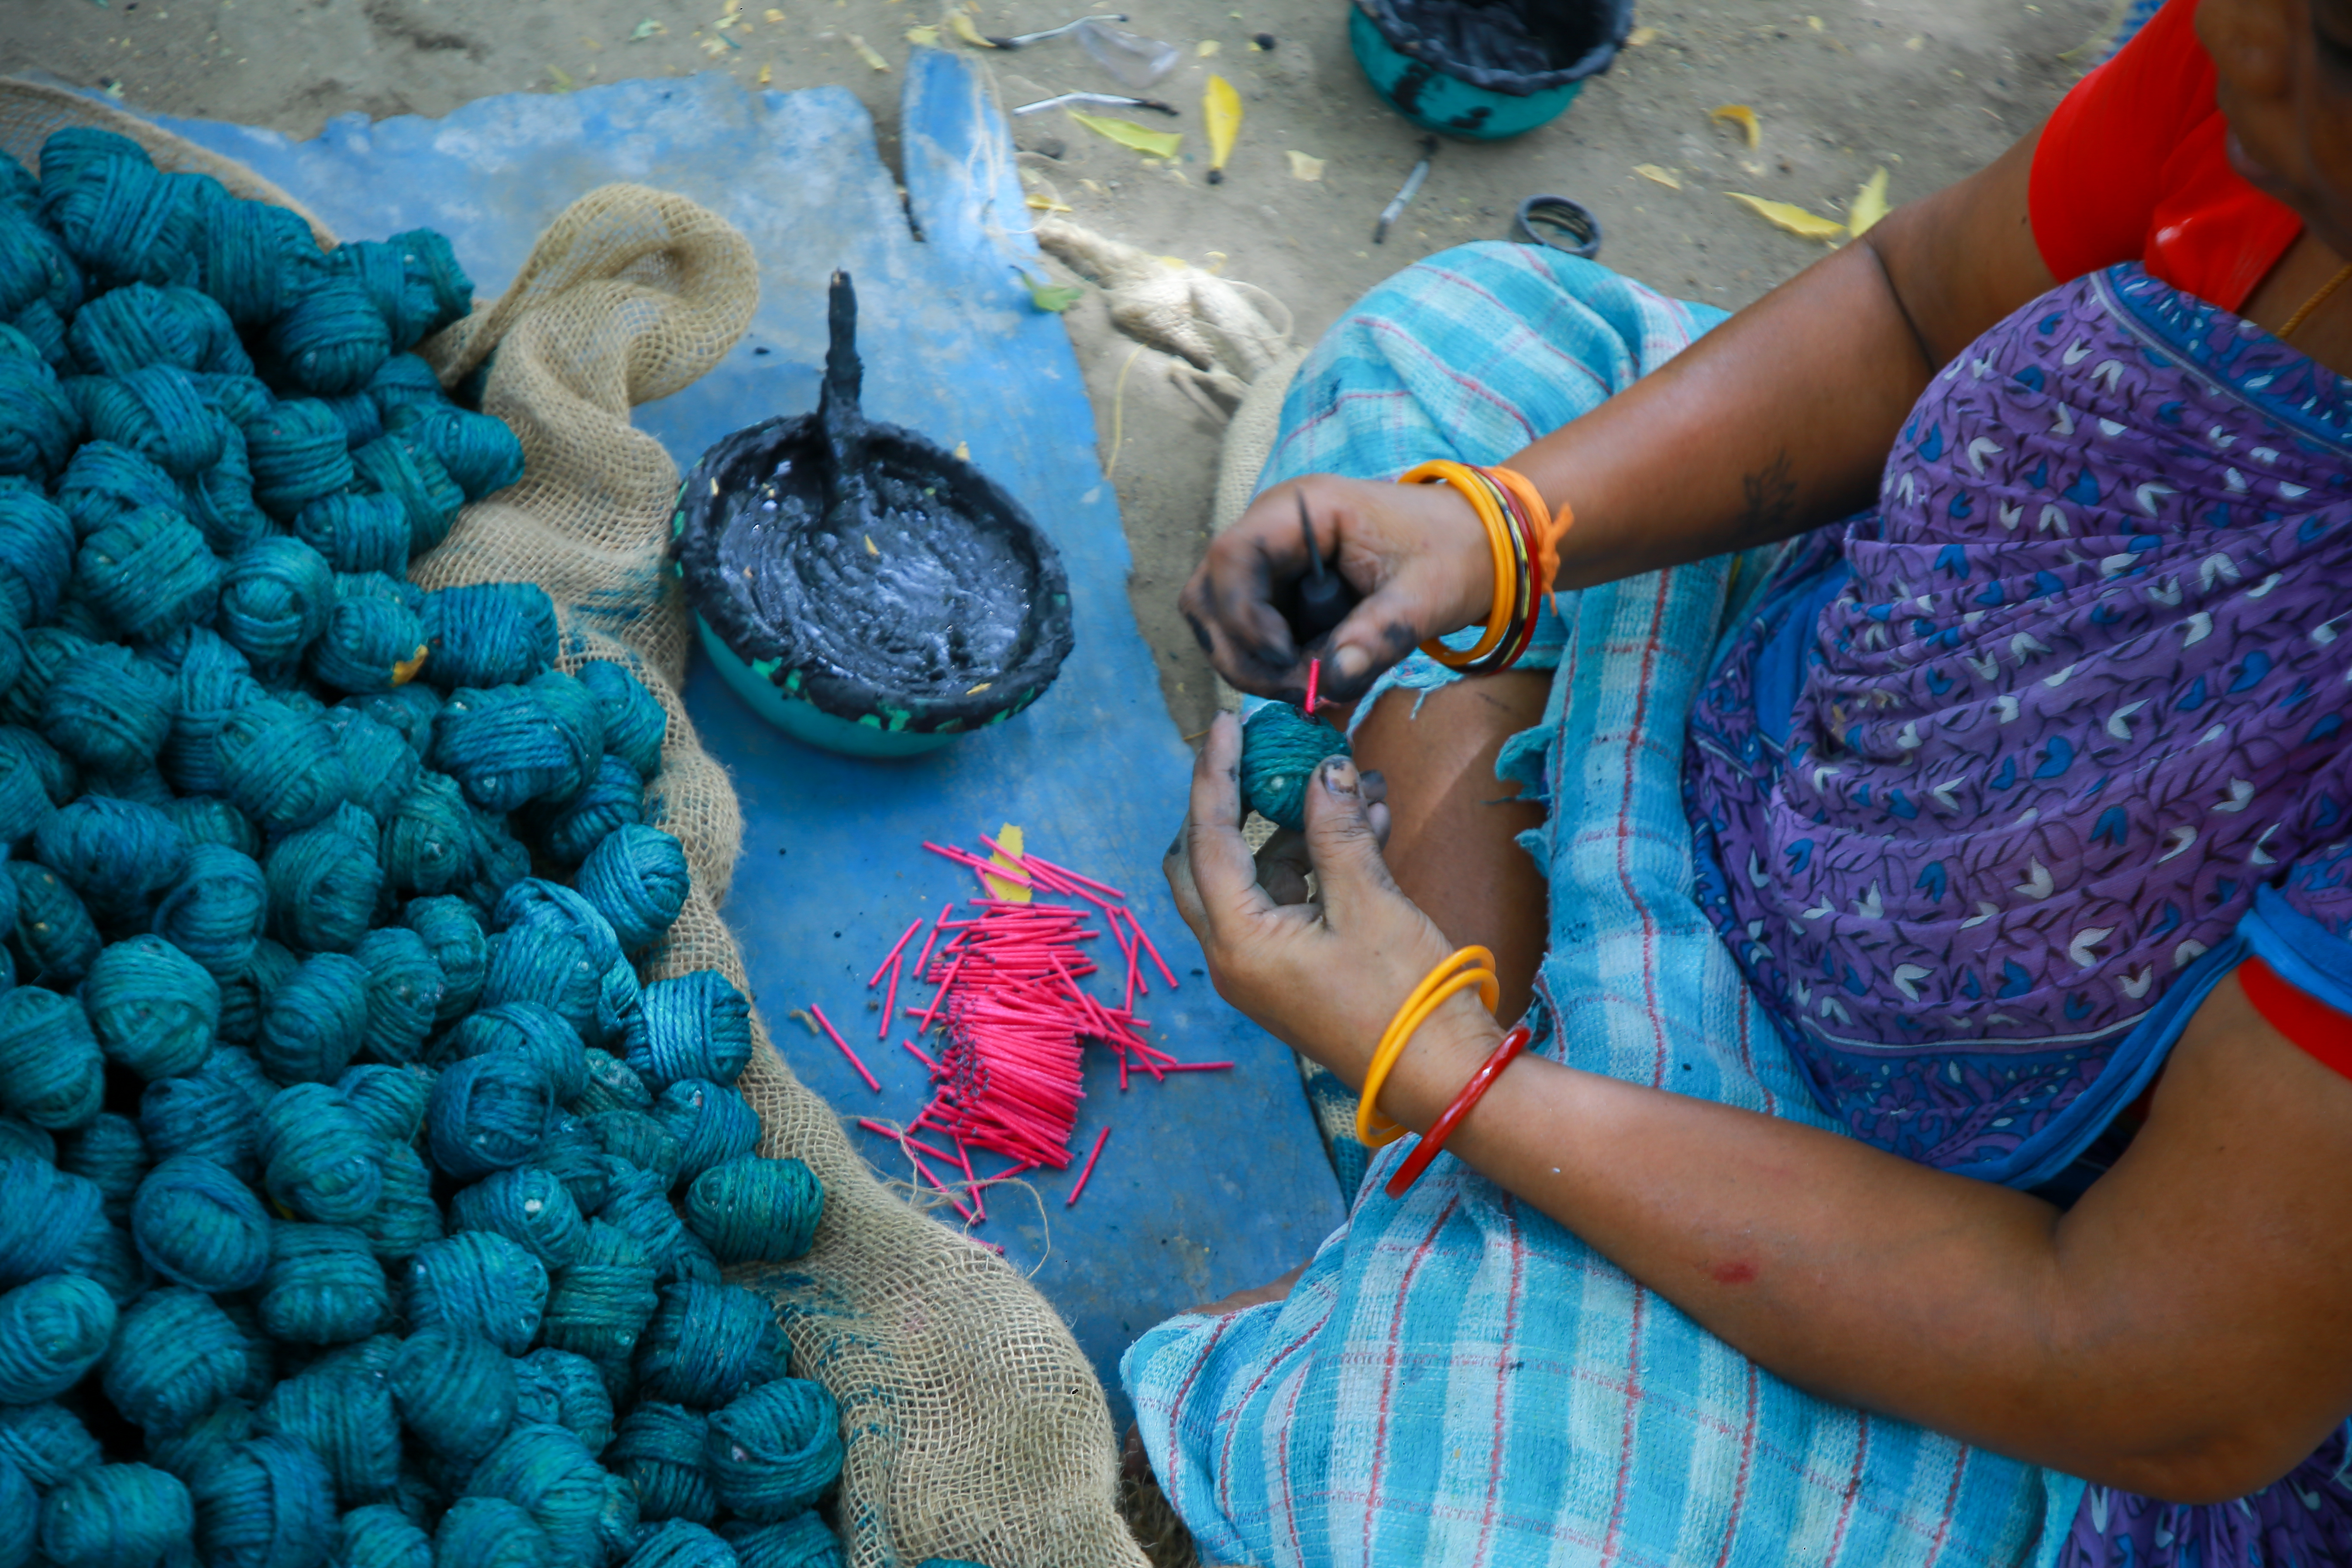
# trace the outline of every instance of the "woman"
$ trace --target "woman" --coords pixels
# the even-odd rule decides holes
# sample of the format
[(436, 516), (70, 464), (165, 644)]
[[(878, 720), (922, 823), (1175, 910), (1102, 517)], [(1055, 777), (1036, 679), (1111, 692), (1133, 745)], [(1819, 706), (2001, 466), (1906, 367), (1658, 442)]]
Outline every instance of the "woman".
[[(1294, 847), (1253, 861), (1239, 835), (1236, 724), (1211, 732), (1169, 872), (1226, 996), (1353, 1087), (1405, 994), (1460, 943), (1495, 951), (1510, 1019), (1531, 994), (1538, 1048), (1510, 1061), (1415, 1185), (1388, 1194), (1412, 1138), (1378, 1152), (1348, 1225), (1295, 1279), (1147, 1333), (1124, 1367), (1149, 1458), (1210, 1560), (1255, 1563), (2352, 1563), (2352, 1207), (2340, 1176), (2352, 1158), (2351, 778), (2352, 484), (2352, 0), (2175, 0), (2036, 133), (1975, 178), (1907, 208), (1686, 348), (1711, 319), (1580, 263), (1516, 247), (1452, 251), (1377, 289), (1302, 369), (1263, 495), (1187, 586), (1184, 606), (1222, 671), (1250, 691), (1297, 700), (1306, 664), (1278, 610), (1307, 567), (1297, 515), (1365, 598), (1318, 653), (1326, 692), (1356, 703), (1358, 766), (1334, 759), (1306, 790), (1309, 904)], [(1450, 681), (1412, 646), (1486, 618), (1497, 569), (1466, 490), (1387, 480), (1432, 457), (1507, 465), (1562, 512), (1551, 672)], [(1496, 1017), (1463, 994), (1417, 1032), (1377, 1099), (1381, 1112), (1425, 1132), (1496, 1045)]]

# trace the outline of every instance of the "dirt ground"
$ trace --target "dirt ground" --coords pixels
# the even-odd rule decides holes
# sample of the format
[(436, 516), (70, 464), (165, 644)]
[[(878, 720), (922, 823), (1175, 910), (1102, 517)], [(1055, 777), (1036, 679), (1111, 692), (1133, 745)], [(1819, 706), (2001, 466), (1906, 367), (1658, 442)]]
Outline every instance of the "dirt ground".
[[(1421, 195), (1382, 247), (1370, 244), (1372, 222), (1416, 158), (1420, 133), (1381, 104), (1351, 58), (1345, 0), (1127, 0), (1131, 29), (1180, 46), (1182, 62), (1150, 91), (1180, 108), (1180, 117), (1135, 116), (1186, 137), (1178, 163), (1153, 165), (1053, 111), (1014, 121), (1036, 188), (1058, 194), (1075, 223), (1260, 285), (1286, 304), (1307, 342), (1384, 275), (1464, 240), (1504, 238), (1522, 196), (1552, 192), (1581, 201), (1603, 224), (1602, 260), (1662, 289), (1732, 308), (1751, 300), (1824, 253), (1822, 244), (1778, 231), (1725, 195), (1738, 190), (1837, 216), (1874, 169), (1885, 167), (1898, 205), (1974, 170), (2030, 129), (2103, 49), (2094, 40), (2116, 20), (2108, 0), (1809, 0), (1642, 4), (1637, 41), (1560, 119), (1509, 142), (1443, 144)], [(926, 0), (745, 0), (722, 29), (729, 0), (0, 0), (0, 74), (32, 73), (110, 93), (131, 108), (223, 119), (310, 136), (331, 116), (439, 115), (484, 94), (562, 91), (624, 78), (720, 70), (781, 90), (829, 82), (852, 87), (874, 111), (887, 160), (909, 30), (940, 21)], [(1171, 605), (1205, 538), (1223, 425), (1175, 385), (1167, 357), (1134, 352), (1091, 293), (1066, 316), (1090, 384), (1136, 562), (1130, 592), (1174, 719), (1188, 736), (1204, 728), (1214, 701), (1208, 671)], [(1069, 38), (988, 56), (1008, 106), (1067, 90), (1124, 90)], [(1224, 184), (1207, 184), (1201, 90), (1213, 71), (1235, 85), (1246, 116)], [(1087, 14), (1047, 0), (974, 0), (979, 31), (1003, 36)], [(1751, 106), (1761, 128), (1757, 148), (1708, 111), (1727, 102)], [(1291, 153), (1322, 162), (1312, 181)]]

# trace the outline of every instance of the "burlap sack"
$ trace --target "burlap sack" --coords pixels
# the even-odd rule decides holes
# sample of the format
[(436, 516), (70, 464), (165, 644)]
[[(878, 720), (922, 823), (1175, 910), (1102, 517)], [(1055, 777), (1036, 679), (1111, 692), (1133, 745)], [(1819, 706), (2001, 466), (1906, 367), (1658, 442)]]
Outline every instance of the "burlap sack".
[[(747, 240), (722, 219), (690, 202), (642, 187), (614, 184), (582, 196), (548, 229), (508, 292), (425, 347), (451, 384), (495, 353), (483, 404), (521, 436), (528, 470), (521, 483), (466, 509), (446, 542), (412, 566), (422, 585), (519, 578), (544, 584), (564, 613), (564, 665), (602, 657), (630, 664), (665, 705), (670, 727), (649, 807), (684, 844), (696, 880), (684, 917), (644, 968), (648, 980), (710, 966), (746, 984), (740, 950), (719, 915), (740, 847), (742, 822), (727, 773), (703, 752), (678, 697), (689, 633), (682, 601), (663, 558), (679, 473), (659, 443), (630, 426), (629, 408), (687, 386), (719, 360), (747, 328), (758, 298), (758, 268)], [(824, 1182), (828, 1202), (813, 1251), (790, 1266), (743, 1271), (777, 1301), (798, 1374), (824, 1381), (842, 1408), (848, 1454), (836, 1514), (854, 1568), (950, 1556), (1010, 1568), (1145, 1563), (1117, 1513), (1114, 1436), (1101, 1387), (1062, 1321), (1021, 1277), (992, 1254), (917, 1212), (883, 1186), (850, 1145), (834, 1111), (790, 1074), (755, 1015), (758, 1048), (741, 1087), (763, 1122), (762, 1153), (804, 1160)], [(66, 125), (96, 125), (134, 137), (163, 168), (210, 173), (238, 195), (300, 206), (249, 172), (103, 104), (34, 84), (0, 80), (0, 146), (32, 166), (45, 135)]]

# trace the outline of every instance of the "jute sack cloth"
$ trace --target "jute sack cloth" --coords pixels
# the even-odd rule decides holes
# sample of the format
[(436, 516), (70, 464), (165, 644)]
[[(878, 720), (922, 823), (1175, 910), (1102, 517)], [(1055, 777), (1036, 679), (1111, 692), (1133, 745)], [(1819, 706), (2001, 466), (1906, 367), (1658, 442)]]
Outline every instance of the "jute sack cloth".
[[(482, 406), (517, 430), (528, 459), (524, 480), (465, 510), (446, 542), (412, 564), (411, 577), (426, 588), (491, 580), (533, 580), (548, 589), (563, 618), (562, 666), (605, 657), (635, 669), (669, 715), (662, 771), (648, 791), (648, 815), (681, 840), (695, 878), (682, 919), (640, 969), (647, 980), (714, 967), (748, 990), (738, 942), (720, 917), (743, 827), (727, 773), (703, 751), (679, 699), (690, 632), (682, 599), (663, 558), (680, 475), (662, 446), (630, 424), (630, 407), (690, 385), (739, 341), (757, 305), (759, 269), (748, 241), (721, 218), (691, 202), (644, 187), (615, 184), (583, 195), (544, 232), (510, 288), (420, 349), (449, 385), (490, 362)], [(824, 1182), (828, 1200), (813, 1251), (791, 1264), (737, 1271), (776, 1301), (798, 1374), (821, 1380), (840, 1403), (848, 1448), (837, 1513), (853, 1568), (955, 1557), (1004, 1568), (1145, 1563), (1118, 1513), (1115, 1438), (1102, 1389), (1063, 1321), (1024, 1279), (993, 1254), (922, 1215), (884, 1186), (849, 1143), (833, 1110), (792, 1076), (755, 1012), (756, 1053), (740, 1085), (763, 1123), (762, 1154), (803, 1160)], [(236, 195), (302, 211), (324, 245), (333, 237), (295, 201), (242, 167), (108, 106), (43, 85), (0, 80), (0, 145), (31, 168), (48, 132), (71, 125), (115, 130), (142, 143), (162, 169), (211, 174)]]

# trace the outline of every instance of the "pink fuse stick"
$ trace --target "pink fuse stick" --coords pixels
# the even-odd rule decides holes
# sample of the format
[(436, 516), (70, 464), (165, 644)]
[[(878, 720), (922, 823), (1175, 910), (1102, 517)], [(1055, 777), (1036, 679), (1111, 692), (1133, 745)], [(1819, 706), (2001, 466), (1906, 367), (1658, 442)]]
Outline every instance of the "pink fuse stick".
[(920, 928), (921, 922), (919, 916), (898, 941), (869, 980), (867, 989), (875, 988), (900, 954), (916, 931)]
[(818, 1005), (813, 1002), (810, 1006), (810, 1012), (873, 1092), (879, 1093), (881, 1086), (855, 1052), (845, 1042)]
[(1076, 1184), (1066, 1199), (1066, 1207), (1075, 1205), (1088, 1180), (1110, 1132), (1110, 1128), (1107, 1125), (1099, 1132)]

